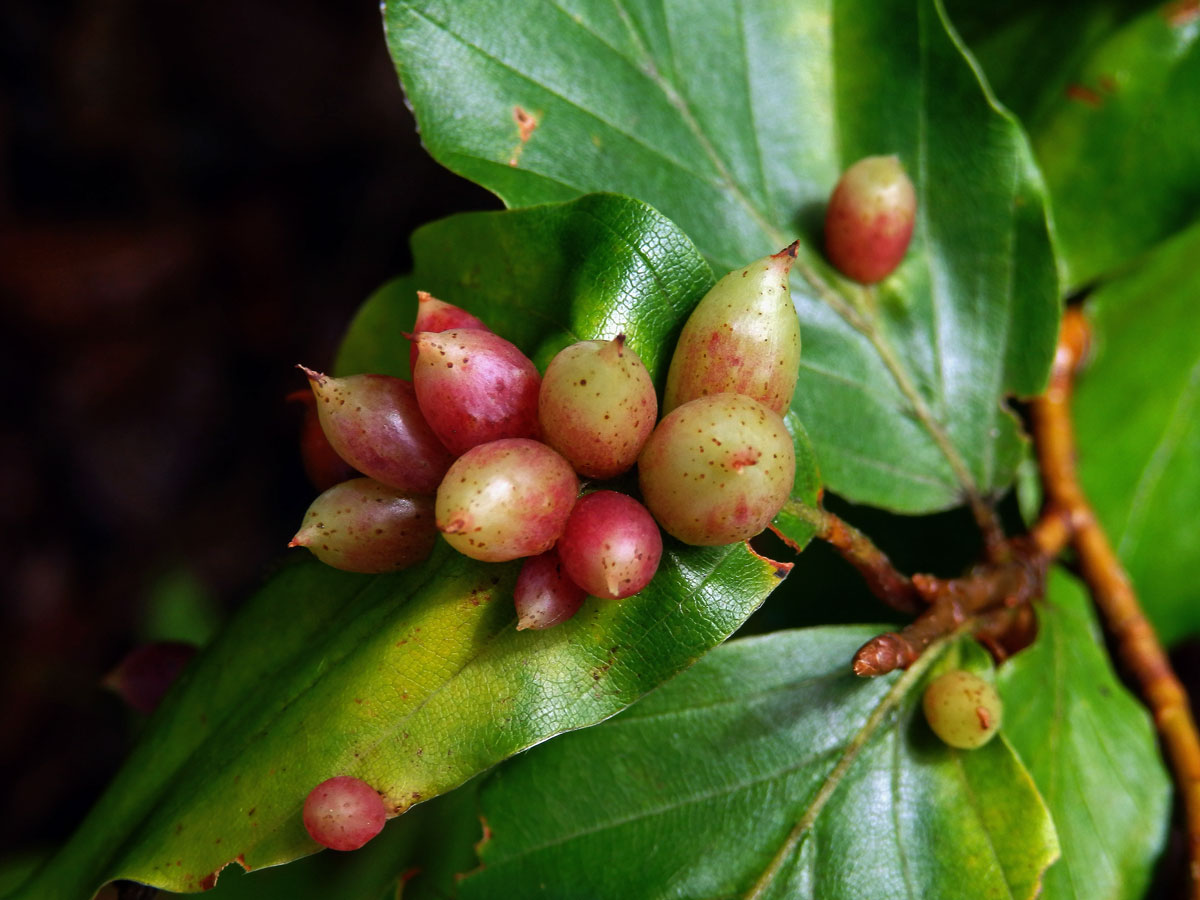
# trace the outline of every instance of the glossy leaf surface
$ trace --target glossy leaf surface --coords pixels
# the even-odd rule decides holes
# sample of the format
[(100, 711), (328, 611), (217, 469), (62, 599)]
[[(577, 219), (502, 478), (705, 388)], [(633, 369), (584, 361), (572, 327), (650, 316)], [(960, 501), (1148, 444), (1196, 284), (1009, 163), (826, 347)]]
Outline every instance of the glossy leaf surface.
[[(206, 900), (319, 900), (342, 896), (354, 900), (398, 900), (402, 889), (403, 900), (433, 900), (447, 895), (451, 887), (456, 864), (459, 868), (471, 865), (470, 847), (479, 839), (480, 824), (476, 812), (478, 778), (453, 792), (411, 809), (404, 817), (391, 823), (378, 838), (354, 853), (318, 853), (287, 865), (244, 873), (237, 865), (224, 871), (215, 889), (205, 894)], [(450, 848), (464, 847), (466, 852), (456, 855)]]
[[(850, 673), (848, 660), (873, 631), (860, 626), (793, 631), (730, 642), (613, 720), (546, 745), (504, 765), (484, 783), (480, 802), (491, 833), (479, 852), (482, 867), (461, 882), (464, 899), (582, 896), (637, 898), (681, 897), (958, 898), (1032, 898), (1057, 850), (1053, 827), (1027, 773), (1003, 739), (971, 752), (949, 749), (930, 733), (919, 711), (920, 679), (900, 681), (896, 675), (866, 681)], [(772, 873), (767, 871), (796, 822), (808, 817), (811, 825)], [(866, 742), (848, 769), (838, 774), (838, 761), (854, 740)], [(962, 647), (970, 668), (988, 665), (975, 647)], [(891, 708), (866, 732), (862, 729), (882, 704)], [(833, 789), (822, 808), (816, 798)]]
[(340, 351), (338, 368), (407, 373), (407, 341), (399, 355), (379, 341), (379, 334), (396, 335), (411, 329), (416, 309), (415, 289), (426, 290), (485, 319), (490, 328), (517, 345), (543, 369), (557, 350), (582, 339), (610, 339), (623, 332), (660, 388), (675, 341), (688, 313), (713, 283), (712, 271), (690, 241), (677, 227), (640, 201), (613, 195), (589, 195), (572, 202), (522, 210), (461, 214), (426, 225), (413, 234), (414, 273), (385, 286), (364, 305), (350, 328)]
[[(967, 485), (984, 494), (1008, 485), (1018, 454), (1017, 424), (1000, 406), (1005, 392), (1034, 393), (1043, 385), (1056, 331), (1057, 287), (1038, 176), (1021, 130), (995, 105), (934, 0), (910, 2), (750, 0), (746, 3), (577, 0), (569, 2), (447, 4), (433, 0), (387, 0), (385, 11), (390, 48), (430, 151), (449, 168), (495, 191), (509, 206), (523, 206), (604, 189), (630, 194), (651, 203), (683, 228), (722, 274), (802, 237), (809, 244), (792, 275), (804, 346), (794, 407), (805, 422), (830, 488), (852, 499), (906, 512), (926, 512), (960, 503)], [(916, 182), (920, 209), (913, 246), (900, 270), (872, 296), (831, 274), (815, 250), (824, 203), (842, 168), (864, 155), (897, 153)]]
[(669, 551), (652, 586), (622, 604), (592, 602), (570, 621), (548, 632), (516, 632), (510, 590), (516, 567), (478, 564), (445, 548), (426, 566), (397, 576), (358, 577), (306, 563), (288, 568), (196, 663), (186, 686), (164, 708), (152, 732), (70, 845), (19, 897), (76, 897), (110, 878), (125, 877), (176, 890), (194, 890), (237, 856), (250, 868), (278, 864), (319, 849), (304, 832), (299, 813), (308, 789), (331, 774), (353, 774), (377, 787), (396, 811), (443, 792), (515, 752), (561, 731), (604, 719), (732, 633), (784, 573), (739, 545), (710, 551)]
[(1000, 668), (999, 685), (1005, 705), (1004, 733), (1027, 766), (1054, 817), (1063, 856), (1046, 874), (1044, 900), (1136, 900), (1144, 895), (1155, 863), (1164, 847), (1171, 808), (1171, 783), (1160, 759), (1154, 730), (1148, 713), (1120, 682), (1107, 656), (1090, 603), (1080, 584), (1057, 568), (1050, 575), (1046, 603), (1039, 611), (1039, 633), (1036, 643)]
[(1080, 374), (1073, 406), (1076, 421), (1081, 480), (1150, 617), (1167, 643), (1200, 632), (1200, 608), (1197, 604), (1196, 560), (1200, 558), (1200, 530), (1196, 526), (1200, 479), (1200, 328), (1195, 327), (1200, 281), (1196, 260), (1200, 250), (1200, 223), (1162, 247), (1129, 274), (1092, 295), (1086, 307), (1094, 328), (1093, 354), (1089, 366)]
[[(744, 544), (705, 549), (668, 545), (656, 578), (640, 593), (619, 603), (590, 600), (572, 620), (546, 632), (517, 632), (511, 589), (519, 565), (474, 563), (440, 543), (427, 563), (391, 576), (354, 576), (302, 559), (277, 574), (194, 664), (151, 722), (144, 741), (71, 842), (19, 896), (51, 900), (84, 896), (108, 878), (128, 878), (179, 891), (198, 890), (235, 858), (251, 869), (281, 863), (317, 850), (301, 824), (300, 809), (310, 788), (334, 774), (353, 774), (379, 789), (395, 812), (449, 790), (515, 752), (559, 733), (609, 717), (728, 637), (777, 585), (789, 568), (757, 556)], [(648, 207), (625, 197), (587, 197), (566, 206), (456, 218), (424, 229), (415, 243), (419, 277), (453, 302), (464, 292), (481, 303), (492, 325), (532, 348), (625, 332), (655, 375), (665, 376), (664, 346), (712, 280), (708, 267), (677, 229)], [(366, 345), (353, 349), (364, 331), (352, 329), (349, 357), (364, 360), (390, 350), (374, 340), (394, 315), (394, 293), (384, 292)], [(406, 346), (394, 356), (406, 365)]]

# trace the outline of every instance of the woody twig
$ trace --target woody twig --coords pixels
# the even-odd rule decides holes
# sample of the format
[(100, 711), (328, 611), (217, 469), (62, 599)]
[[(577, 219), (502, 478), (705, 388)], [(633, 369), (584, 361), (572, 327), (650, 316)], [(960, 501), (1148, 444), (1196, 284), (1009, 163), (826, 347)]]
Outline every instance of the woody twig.
[(1069, 407), (1074, 374), (1085, 352), (1088, 340), (1088, 326), (1081, 312), (1073, 308), (1065, 314), (1049, 389), (1031, 405), (1035, 441), (1046, 494), (1047, 514), (1062, 522), (1078, 555), (1080, 571), (1116, 645), (1118, 656), (1137, 682), (1153, 716), (1180, 790), (1187, 826), (1190, 873), (1190, 897), (1200, 900), (1200, 741), (1185, 690), (1172, 669), (1164, 649), (1142, 611), (1133, 588), (1083, 492), (1077, 476), (1074, 434)]
[(852, 668), (860, 676), (874, 676), (911, 666), (932, 643), (956, 631), (972, 633), (1000, 659), (1031, 641), (1036, 624), (1031, 601), (1042, 596), (1047, 568), (1069, 544), (1075, 549), (1082, 575), (1116, 645), (1119, 658), (1135, 679), (1152, 713), (1182, 796), (1188, 835), (1191, 898), (1200, 900), (1200, 739), (1186, 693), (1175, 673), (1080, 485), (1076, 468), (1075, 442), (1069, 406), (1074, 376), (1088, 345), (1088, 326), (1081, 312), (1073, 307), (1065, 313), (1048, 389), (1029, 406), (1046, 503), (1041, 516), (1027, 535), (1008, 539), (989, 527), (985, 561), (960, 578), (944, 579), (918, 574), (909, 577), (895, 568), (884, 552), (854, 527), (820, 507), (795, 510), (814, 526), (817, 537), (826, 541), (859, 570), (875, 595), (895, 609), (919, 615), (902, 630), (883, 634), (866, 643), (856, 654)]
[(972, 632), (1002, 658), (1026, 642), (1032, 634), (1031, 601), (1043, 593), (1047, 559), (1033, 540), (1025, 536), (1005, 542), (997, 561), (981, 565), (959, 578), (945, 579), (919, 574), (912, 576), (912, 584), (927, 603), (927, 611), (901, 631), (882, 634), (863, 645), (853, 658), (853, 671), (860, 676), (874, 676), (910, 666), (934, 640), (960, 629)]
[(916, 614), (925, 609), (925, 602), (909, 577), (896, 569), (884, 552), (859, 530), (819, 505), (815, 507), (792, 501), (786, 508), (790, 514), (805, 521), (813, 527), (817, 538), (826, 541), (859, 571), (871, 591), (886, 604), (901, 612)]
[(919, 574), (910, 577), (896, 568), (886, 554), (863, 533), (823, 507), (795, 506), (788, 511), (813, 525), (817, 539), (825, 540), (858, 570), (873, 593), (894, 610), (918, 616), (907, 628), (878, 636), (860, 649), (853, 662), (854, 671), (861, 676), (875, 676), (910, 666), (933, 641), (962, 628), (973, 633), (1000, 659), (1030, 642), (1035, 624), (1029, 601), (1041, 594), (1048, 560), (1062, 548), (1064, 530), (1057, 517), (1045, 521), (1032, 535), (990, 543), (986, 561), (961, 578), (945, 579)]

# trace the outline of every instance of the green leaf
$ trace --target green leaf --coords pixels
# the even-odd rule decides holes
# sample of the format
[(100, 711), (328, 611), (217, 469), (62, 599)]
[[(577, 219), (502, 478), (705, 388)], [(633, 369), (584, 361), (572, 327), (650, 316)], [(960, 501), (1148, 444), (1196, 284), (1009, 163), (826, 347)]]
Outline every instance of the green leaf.
[(333, 369), (334, 375), (341, 376), (363, 373), (387, 374), (407, 379), (411, 377), (408, 349), (410, 345), (406, 335), (412, 332), (418, 305), (416, 295), (419, 284), (411, 274), (392, 279), (375, 291), (360, 307), (339, 347)]
[(1104, 41), (1147, 6), (1146, 0), (1072, 0), (1067, 4), (1050, 5), (1040, 0), (1017, 0), (1001, 4), (982, 4), (972, 0), (946, 0), (949, 16), (987, 75), (988, 81), (1000, 100), (1028, 126), (1062, 101), (1077, 71)]
[[(361, 849), (352, 853), (318, 853), (287, 865), (245, 873), (236, 865), (223, 872), (215, 890), (206, 893), (206, 900), (327, 900), (332, 897), (350, 900), (398, 900), (397, 885), (403, 886), (403, 900), (434, 900), (450, 892), (455, 872), (472, 864), (471, 846), (479, 840), (480, 824), (477, 814), (477, 779), (450, 793), (415, 807)], [(461, 845), (461, 854), (447, 852), (448, 847)]]
[[(943, 898), (1032, 898), (1058, 849), (1049, 816), (1022, 765), (1002, 739), (971, 753), (950, 749), (932, 735), (918, 710), (921, 669), (867, 681), (850, 674), (849, 662), (856, 648), (876, 632), (859, 626), (788, 631), (728, 643), (612, 721), (540, 747), (498, 769), (484, 784), (481, 803), (492, 837), (481, 847), (481, 867), (462, 882), (462, 898), (587, 897), (696, 897)], [(988, 667), (983, 652), (969, 645), (949, 653), (976, 669)], [(838, 765), (852, 746), (860, 750), (848, 768)], [(792, 826), (803, 819), (811, 824), (795, 841)]]
[(1030, 126), (1035, 149), (1049, 188), (1066, 283), (1081, 285), (1132, 259), (1190, 223), (1200, 202), (1200, 175), (1194, 162), (1200, 154), (1200, 32), (1193, 13), (1179, 3), (1168, 3), (1133, 20), (1097, 48), (1073, 73), (1074, 88), (1060, 96), (1052, 109)]
[[(280, 571), (195, 661), (148, 727), (144, 740), (70, 843), (18, 896), (50, 900), (80, 897), (111, 878), (128, 878), (175, 890), (197, 890), (235, 858), (251, 869), (289, 861), (318, 849), (302, 828), (299, 812), (308, 790), (332, 774), (355, 774), (379, 789), (396, 812), (456, 787), (477, 773), (538, 741), (609, 717), (725, 640), (761, 603), (791, 568), (756, 555), (746, 544), (694, 549), (669, 541), (660, 570), (646, 590), (619, 603), (590, 600), (574, 619), (545, 632), (517, 632), (510, 591), (520, 563), (490, 565), (468, 560), (441, 543), (428, 563), (392, 576), (356, 576), (305, 559)], [(664, 375), (670, 338), (712, 279), (708, 266), (677, 229), (650, 208), (627, 197), (595, 196), (547, 208), (458, 217), (426, 227), (413, 239), (420, 285), (489, 313), (489, 321), (528, 348), (625, 331), (654, 374)], [(395, 291), (384, 291), (373, 300), (376, 331), (354, 328), (346, 351), (366, 360), (386, 348), (373, 338), (395, 320)]]
[(1200, 281), (1196, 260), (1200, 250), (1200, 222), (1159, 249), (1127, 275), (1093, 294), (1087, 306), (1095, 331), (1091, 363), (1080, 376), (1073, 406), (1079, 449), (1080, 476), (1086, 492), (1135, 585), (1148, 615), (1167, 643), (1200, 632), (1200, 610), (1196, 603), (1196, 562), (1200, 557), (1200, 529), (1196, 529), (1196, 499), (1200, 494), (1200, 330), (1194, 326)]
[(542, 369), (556, 351), (573, 341), (614, 337), (622, 331), (661, 387), (683, 321), (714, 281), (711, 269), (680, 229), (644, 203), (617, 195), (588, 195), (571, 202), (511, 211), (460, 214), (423, 226), (412, 235), (414, 274), (387, 284), (366, 303), (351, 326), (338, 358), (339, 371), (382, 371), (407, 376), (408, 343), (401, 334), (412, 329), (416, 307), (416, 287), (481, 316), (490, 327), (531, 354)]
[(1043, 900), (1135, 900), (1142, 897), (1166, 840), (1171, 808), (1171, 781), (1160, 760), (1155, 733), (1148, 712), (1122, 685), (1112, 668), (1083, 586), (1057, 568), (1049, 577), (1046, 605), (1039, 610), (1039, 631), (1036, 643), (1000, 668), (999, 686), (1005, 705), (1004, 733), (1028, 767), (1052, 814), (1064, 855), (1046, 874)]
[[(934, 0), (776, 0), (661, 2), (657, 0), (542, 2), (386, 0), (389, 46), (430, 152), (449, 168), (493, 190), (511, 207), (616, 190), (648, 201), (680, 225), (722, 272), (779, 249), (799, 233), (810, 242), (793, 281), (805, 346), (794, 407), (806, 425), (829, 487), (851, 499), (914, 514), (958, 505), (968, 489), (987, 494), (1008, 486), (1018, 455), (1018, 426), (1000, 403), (1006, 393), (1033, 394), (1042, 388), (1057, 332), (1057, 285), (1038, 173), (1019, 125), (996, 105)], [(915, 239), (904, 266), (873, 296), (829, 273), (811, 246), (824, 203), (842, 168), (871, 153), (898, 153), (915, 180), (921, 204)], [(517, 118), (528, 115), (537, 127), (520, 129)]]
[(999, 35), (981, 49), (988, 74), (998, 76), (1000, 97), (1018, 104), (1048, 184), (1065, 282), (1076, 287), (1106, 275), (1189, 224), (1200, 201), (1200, 173), (1195, 162), (1200, 153), (1200, 32), (1194, 6), (1172, 0), (1130, 18), (1128, 1), (1096, 4), (1073, 12), (1046, 5), (1013, 34)]
[(310, 787), (336, 773), (353, 774), (376, 786), (396, 812), (455, 787), (481, 770), (549, 736), (607, 718), (726, 638), (771, 590), (787, 570), (754, 555), (743, 544), (711, 549), (671, 547), (652, 585), (620, 604), (591, 600), (573, 620), (542, 633), (516, 632), (510, 592), (517, 566), (476, 563), (441, 545), (428, 565), (393, 576), (357, 577), (309, 561), (288, 567), (269, 584), (189, 670), (185, 682), (155, 718), (146, 738), (68, 846), (16, 896), (73, 899), (118, 876), (178, 891), (194, 890), (237, 856), (250, 869), (282, 863), (319, 849), (304, 832), (299, 811)]

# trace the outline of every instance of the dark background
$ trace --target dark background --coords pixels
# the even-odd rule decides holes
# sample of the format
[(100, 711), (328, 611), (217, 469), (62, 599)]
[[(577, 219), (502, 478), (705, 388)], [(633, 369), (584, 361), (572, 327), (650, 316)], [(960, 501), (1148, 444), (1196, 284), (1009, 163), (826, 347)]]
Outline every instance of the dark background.
[[(458, 210), (499, 208), (494, 197), (441, 169), (424, 153), (387, 54), (376, 0), (240, 0), (216, 4), (158, 0), (3, 0), (0, 4), (0, 357), (8, 374), (0, 414), (0, 792), (0, 858), (57, 844), (73, 830), (126, 755), (142, 720), (99, 684), (104, 675), (135, 645), (149, 638), (204, 639), (268, 574), (315, 493), (304, 477), (297, 452), (298, 410), (283, 398), (305, 385), (294, 365), (326, 366), (351, 315), (370, 291), (411, 266), (406, 237), (418, 225)], [(883, 513), (835, 507), (870, 532), (907, 571), (933, 567), (968, 529), (961, 513), (900, 524)], [(803, 555), (805, 594), (850, 600), (841, 563), (821, 545)], [(1177, 832), (1154, 896), (1177, 896), (1183, 866)], [(1200, 654), (1192, 644), (1175, 656), (1192, 691), (1200, 684)], [(802, 624), (776, 603), (757, 617), (760, 628)], [(855, 581), (859, 599), (851, 618), (886, 616)], [(824, 606), (808, 608), (813, 619), (838, 618)], [(964, 565), (976, 547), (960, 549)]]
[(123, 759), (140, 722), (98, 683), (133, 645), (147, 637), (201, 637), (254, 589), (281, 554), (315, 492), (305, 481), (297, 453), (298, 410), (283, 398), (305, 384), (294, 365), (326, 366), (354, 309), (381, 283), (411, 267), (406, 237), (417, 225), (459, 209), (499, 207), (492, 196), (441, 169), (423, 152), (386, 49), (375, 0), (245, 0), (190, 4), (175, 0), (5, 0), (0, 5), (0, 357), (7, 375), (0, 429), (0, 705), (0, 845), (6, 854), (58, 842), (72, 830)]

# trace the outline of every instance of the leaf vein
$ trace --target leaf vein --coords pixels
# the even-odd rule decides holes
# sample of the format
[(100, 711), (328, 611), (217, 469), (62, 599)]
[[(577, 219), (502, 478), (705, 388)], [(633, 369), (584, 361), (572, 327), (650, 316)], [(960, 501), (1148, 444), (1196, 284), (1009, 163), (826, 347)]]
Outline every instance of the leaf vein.
[[(807, 766), (816, 764), (839, 753), (843, 748), (838, 745), (813, 753), (771, 772), (732, 783), (667, 804), (639, 811), (630, 815), (593, 824), (538, 845), (526, 848), (500, 861), (506, 864), (542, 851), (588, 836), (684, 808), (724, 797), (784, 778)], [(499, 864), (493, 860), (492, 865)]]
[(1129, 512), (1118, 543), (1118, 553), (1127, 561), (1136, 550), (1151, 506), (1151, 499), (1169, 464), (1193, 419), (1192, 410), (1200, 394), (1200, 359), (1197, 360), (1190, 371), (1187, 382), (1176, 403), (1162, 436), (1152, 452), (1135, 486)]

